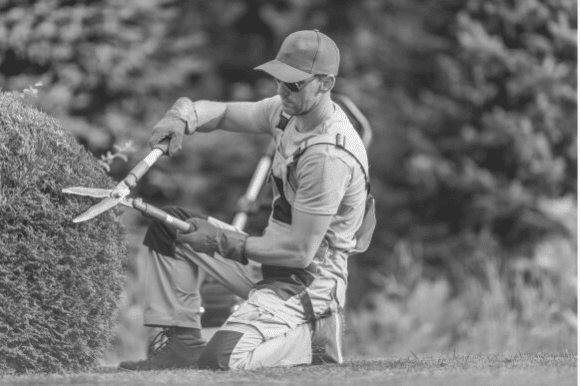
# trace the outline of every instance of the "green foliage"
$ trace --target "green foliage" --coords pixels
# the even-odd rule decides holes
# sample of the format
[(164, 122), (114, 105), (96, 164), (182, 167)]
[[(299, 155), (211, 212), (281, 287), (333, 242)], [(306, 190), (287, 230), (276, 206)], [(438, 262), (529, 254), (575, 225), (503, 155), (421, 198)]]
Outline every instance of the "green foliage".
[[(470, 275), (484, 276), (483, 266), (477, 250), (501, 260), (511, 257), (531, 257), (536, 242), (553, 233), (567, 234), (565, 230), (539, 207), (541, 199), (576, 194), (577, 97), (576, 48), (576, 2), (550, 0), (509, 2), (489, 0), (447, 1), (367, 2), (354, 15), (367, 22), (353, 39), (364, 44), (355, 55), (363, 69), (370, 67), (362, 83), (355, 77), (349, 87), (361, 95), (360, 103), (368, 103), (374, 122), (386, 122), (377, 126), (376, 145), (370, 155), (380, 216), (375, 247), (365, 258), (364, 265), (381, 265), (386, 273), (397, 271), (395, 260), (379, 261), (380, 251), (393, 250), (402, 239), (416, 251), (413, 255), (424, 262), (427, 276), (447, 276), (457, 291)], [(371, 102), (365, 102), (364, 96), (371, 96)]]
[[(131, 140), (138, 151), (127, 164), (111, 159), (107, 166), (112, 177), (121, 179), (148, 149), (149, 130), (179, 96), (186, 95), (193, 99), (223, 99), (228, 92), (219, 77), (224, 76), (220, 61), (235, 45), (224, 41), (223, 36), (232, 36), (229, 32), (212, 30), (213, 26), (222, 23), (224, 4), (208, 7), (201, 2), (156, 0), (119, 2), (114, 0), (70, 2), (62, 0), (0, 6), (0, 83), (10, 90), (21, 90), (41, 79), (45, 85), (37, 93), (38, 104), (62, 123), (85, 147), (103, 160), (115, 145)], [(234, 137), (219, 141), (211, 140), (201, 146), (187, 139), (183, 153), (177, 158), (163, 162), (144, 178), (137, 193), (145, 198), (159, 201), (181, 199), (185, 205), (196, 205), (215, 215), (229, 220), (237, 198), (242, 192), (264, 141)], [(190, 182), (183, 181), (183, 171), (191, 172)], [(223, 151), (215, 152), (215, 145), (220, 145)]]
[(111, 341), (120, 293), (124, 282), (122, 264), (126, 256), (126, 243), (118, 214), (111, 210), (86, 223), (74, 224), (71, 220), (92, 204), (85, 198), (70, 197), (60, 192), (63, 188), (72, 186), (111, 187), (111, 180), (104, 173), (94, 158), (75, 142), (74, 138), (62, 129), (59, 122), (39, 111), (27, 106), (15, 94), (0, 93), (0, 102), (0, 262), (0, 373), (9, 373), (70, 371), (87, 369), (95, 365)]
[(105, 171), (110, 172), (111, 169), (111, 165), (115, 159), (120, 159), (124, 161), (124, 162), (128, 162), (128, 154), (132, 153), (136, 150), (132, 146), (132, 142), (130, 141), (121, 146), (115, 145), (114, 146), (115, 153), (109, 151), (105, 154), (103, 154), (98, 162)]
[[(394, 255), (399, 268), (395, 275), (375, 279), (384, 281), (384, 290), (367, 296), (358, 309), (349, 313), (349, 325), (357, 327), (352, 329), (350, 351), (368, 355), (402, 355), (411, 350), (416, 353), (427, 353), (480, 350), (490, 352), (536, 351), (555, 349), (576, 350), (577, 334), (577, 290), (576, 286), (577, 256), (574, 243), (565, 238), (554, 238), (537, 245), (530, 259), (520, 259), (501, 268), (499, 261), (492, 256), (485, 256), (483, 274), (465, 277), (460, 294), (454, 294), (450, 282), (442, 278), (431, 280), (423, 278), (423, 266), (413, 255), (413, 251), (408, 244), (400, 244)], [(559, 203), (569, 210), (571, 201)]]
[[(61, 120), (67, 129), (71, 130), (79, 140), (94, 152), (104, 152), (116, 141), (132, 137), (131, 129), (149, 118), (154, 109), (155, 98), (178, 86), (188, 77), (198, 73), (202, 64), (192, 59), (185, 61), (179, 57), (169, 63), (165, 60), (174, 45), (166, 45), (163, 38), (170, 27), (168, 20), (176, 15), (177, 9), (164, 7), (168, 0), (134, 1), (79, 1), (53, 0), (18, 5), (10, 4), (0, 5), (2, 16), (0, 23), (0, 81), (6, 89), (21, 90), (40, 79), (44, 80), (46, 91), (40, 94), (43, 108)], [(199, 40), (174, 42), (185, 56), (199, 44)]]

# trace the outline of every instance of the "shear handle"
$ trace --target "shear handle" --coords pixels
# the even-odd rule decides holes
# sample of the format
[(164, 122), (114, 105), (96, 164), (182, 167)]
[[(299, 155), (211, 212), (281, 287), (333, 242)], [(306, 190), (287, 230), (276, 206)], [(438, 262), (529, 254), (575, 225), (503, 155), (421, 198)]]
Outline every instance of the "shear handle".
[(169, 139), (165, 139), (153, 147), (153, 150), (131, 170), (127, 176), (123, 180), (113, 191), (112, 196), (117, 198), (123, 196), (123, 191), (127, 188), (131, 189), (135, 186), (137, 182), (153, 165), (160, 157), (167, 153), (169, 145)]
[(132, 204), (134, 208), (138, 210), (144, 214), (164, 222), (166, 224), (186, 233), (194, 231), (195, 227), (189, 223), (170, 215), (164, 211), (151, 205), (146, 204), (141, 198), (134, 199)]
[(157, 149), (161, 150), (163, 154), (168, 154), (170, 139), (168, 136), (167, 138), (165, 138), (153, 147), (153, 149)]

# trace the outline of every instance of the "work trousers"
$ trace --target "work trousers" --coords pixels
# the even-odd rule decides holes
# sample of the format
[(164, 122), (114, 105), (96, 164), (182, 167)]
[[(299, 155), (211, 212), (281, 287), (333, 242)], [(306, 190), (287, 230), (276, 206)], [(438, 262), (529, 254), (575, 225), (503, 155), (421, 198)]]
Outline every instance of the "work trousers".
[[(256, 278), (255, 269), (224, 258), (217, 254), (210, 256), (194, 251), (188, 244), (176, 244), (173, 250), (164, 253), (163, 248), (149, 248), (149, 256), (146, 266), (146, 287), (145, 326), (173, 326), (201, 328), (201, 308), (200, 285), (207, 274), (213, 276), (216, 280), (238, 296), (246, 300), (228, 319), (207, 344), (199, 360), (199, 368), (224, 369), (253, 369), (262, 367), (310, 364), (312, 360), (311, 339), (312, 327), (297, 296), (284, 300), (270, 289), (254, 289), (253, 284), (261, 278)], [(213, 219), (209, 219), (214, 225), (227, 228), (232, 226)]]

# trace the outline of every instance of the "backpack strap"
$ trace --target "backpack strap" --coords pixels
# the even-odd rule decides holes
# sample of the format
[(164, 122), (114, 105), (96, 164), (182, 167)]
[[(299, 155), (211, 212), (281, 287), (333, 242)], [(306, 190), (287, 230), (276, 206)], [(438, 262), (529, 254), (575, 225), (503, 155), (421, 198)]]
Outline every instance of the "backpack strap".
[(357, 161), (365, 176), (367, 193), (370, 193), (370, 179), (368, 167), (368, 158), (365, 147), (359, 137), (355, 138), (349, 138), (340, 132), (336, 134), (323, 134), (314, 136), (303, 141), (293, 155), (293, 162), (297, 162), (298, 158), (310, 147), (318, 145), (332, 145), (341, 148), (351, 155)]

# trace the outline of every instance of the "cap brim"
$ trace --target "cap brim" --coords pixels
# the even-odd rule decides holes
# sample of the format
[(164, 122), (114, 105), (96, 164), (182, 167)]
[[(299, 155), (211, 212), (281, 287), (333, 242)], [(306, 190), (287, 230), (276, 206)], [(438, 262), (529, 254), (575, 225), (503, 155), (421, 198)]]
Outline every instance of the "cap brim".
[(292, 83), (301, 81), (309, 78), (314, 75), (295, 68), (277, 60), (273, 60), (254, 68), (255, 70), (259, 70), (263, 71), (267, 73), (273, 77), (283, 82)]

